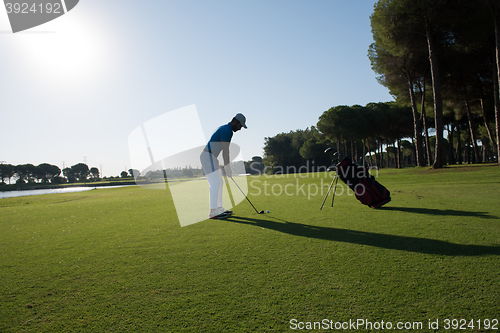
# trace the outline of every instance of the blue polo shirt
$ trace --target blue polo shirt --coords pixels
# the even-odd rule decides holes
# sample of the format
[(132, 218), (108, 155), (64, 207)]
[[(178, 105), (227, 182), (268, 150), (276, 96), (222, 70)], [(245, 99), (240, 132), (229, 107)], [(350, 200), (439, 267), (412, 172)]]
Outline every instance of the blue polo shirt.
[(233, 136), (233, 132), (230, 123), (220, 126), (212, 135), (210, 139), (205, 148), (207, 150), (217, 157), (220, 153), (222, 149), (222, 145), (221, 142), (230, 142)]

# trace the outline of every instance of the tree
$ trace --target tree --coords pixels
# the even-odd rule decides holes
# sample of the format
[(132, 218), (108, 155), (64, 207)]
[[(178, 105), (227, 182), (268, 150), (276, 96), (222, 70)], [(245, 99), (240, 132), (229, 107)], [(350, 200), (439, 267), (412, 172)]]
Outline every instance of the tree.
[[(436, 36), (439, 32), (439, 23), (442, 18), (442, 13), (440, 9), (445, 9), (446, 1), (440, 1), (438, 0), (435, 6), (422, 14), (421, 19), (423, 19), (428, 46), (433, 95), (434, 101), (434, 112), (436, 135), (435, 157), (434, 158), (433, 168), (443, 168), (444, 163), (443, 129), (444, 131), (441, 91), (440, 72), (437, 52), (439, 52), (435, 41), (441, 36)], [(432, 0), (428, 3), (431, 4)]]
[(415, 155), (414, 152), (414, 147), (411, 142), (410, 142), (407, 140), (403, 140), (401, 141), (400, 142), (402, 151), (403, 149), (402, 156), (406, 159), (404, 163), (405, 164), (411, 164), (415, 165), (414, 160)]
[(322, 134), (329, 140), (336, 143), (336, 149), (338, 152), (342, 152), (341, 148), (341, 144), (344, 143), (344, 149), (343, 153), (346, 154), (345, 141), (354, 138), (353, 130), (355, 125), (355, 119), (359, 119), (359, 114), (357, 114), (353, 107), (345, 105), (341, 105), (330, 108), (321, 115), (317, 124), (317, 127)]
[[(376, 164), (382, 167), (382, 144), (389, 144), (391, 135), (390, 136), (388, 124), (391, 122), (391, 114), (390, 109), (392, 102), (381, 102), (377, 103), (370, 103), (365, 106), (365, 117), (370, 125), (367, 129), (366, 133), (367, 137), (366, 141), (369, 146), (369, 151), (376, 151), (380, 149), (380, 154), (375, 153)], [(369, 144), (373, 141), (373, 145)]]
[(374, 17), (378, 11), (389, 19), (378, 21), (379, 25), (378, 36), (384, 34), (392, 38), (391, 43), (387, 43), (387, 51), (391, 54), (397, 56), (400, 50), (411, 41), (419, 42), (419, 38), (412, 38), (419, 35), (425, 36), (426, 46), (429, 62), (430, 74), (432, 86), (436, 135), (435, 157), (433, 167), (441, 168), (444, 163), (443, 132), (444, 128), (441, 89), (440, 64), (439, 59), (452, 41), (454, 37), (450, 25), (450, 16), (456, 9), (455, 2), (447, 0), (424, 0), (420, 1), (406, 0), (379, 0), (374, 9)]
[(495, 48), (496, 70), (496, 74), (494, 78), (496, 82), (495, 87), (494, 99), (495, 103), (495, 122), (496, 130), (497, 152), (497, 162), (500, 163), (500, 121), (499, 117), (500, 101), (500, 42), (500, 3), (496, 0), (486, 0), (486, 2), (491, 11), (493, 17), (495, 37)]
[(90, 174), (93, 180), (99, 180), (100, 174), (99, 169), (96, 167), (92, 167), (90, 170)]
[(42, 182), (46, 183), (48, 182), (52, 182), (54, 178), (59, 176), (61, 173), (61, 171), (59, 167), (47, 163), (43, 163), (39, 165), (38, 164), (37, 168), (39, 176)]
[(2, 183), (4, 183), (4, 179), (8, 179), (10, 185), (10, 179), (14, 176), (15, 172), (15, 168), (13, 165), (9, 164), (5, 164), (1, 163), (0, 166), (0, 178)]
[(254, 156), (251, 161), (245, 162), (245, 169), (247, 173), (251, 174), (255, 174), (262, 175), (264, 171), (264, 165), (262, 157), (258, 156)]
[[(424, 42), (421, 37), (416, 33), (410, 38), (407, 36), (399, 40), (395, 38), (397, 35), (391, 34), (387, 34), (386, 20), (390, 19), (386, 11), (377, 10), (370, 16), (371, 21), (372, 31), (375, 42), (371, 44), (368, 52), (368, 56), (372, 64), (372, 68), (378, 75), (377, 80), (383, 85), (389, 88), (391, 95), (395, 96), (398, 101), (405, 100), (404, 96), (406, 92), (408, 95), (413, 117), (413, 135), (416, 147), (417, 166), (425, 166), (425, 161), (423, 155), (422, 128), (423, 113), (419, 113), (417, 107), (417, 99), (415, 93), (416, 87), (421, 87), (428, 71), (425, 65), (427, 60), (424, 52), (422, 51)], [(425, 94), (421, 88), (421, 104), (423, 109), (424, 98)]]
[(13, 168), (15, 168), (15, 174), (18, 178), (17, 182), (20, 183), (33, 182), (36, 176), (36, 167), (32, 164), (25, 164), (21, 165), (17, 165)]
[[(403, 30), (403, 33), (395, 33), (387, 23), (391, 18), (391, 14), (387, 7), (379, 3), (381, 7), (375, 9), (373, 13), (370, 17), (374, 42), (370, 47), (368, 51), (368, 56), (371, 62), (373, 71), (379, 75), (377, 79), (381, 84), (389, 88), (391, 95), (395, 96), (398, 101), (405, 99), (403, 95), (408, 94), (413, 117), (413, 135), (417, 152), (417, 165), (422, 166), (426, 164), (423, 157), (422, 128), (422, 113), (419, 115), (415, 90), (424, 81), (428, 71), (428, 66), (427, 57), (424, 51), (425, 39), (416, 30)], [(422, 91), (421, 98), (423, 109), (424, 94)]]
[(61, 184), (66, 182), (67, 181), (66, 178), (64, 178), (60, 176), (58, 176), (54, 177), (51, 181), (52, 184)]
[(452, 91), (448, 95), (462, 104), (467, 118), (475, 160), (477, 162), (481, 161), (480, 152), (477, 143), (480, 123), (483, 123), (493, 146), (497, 145), (489, 128), (488, 121), (489, 116), (486, 108), (489, 98), (493, 103), (493, 81), (495, 62), (493, 49), (495, 49), (493, 24), (486, 5), (482, 2), (467, 0), (462, 0), (463, 6), (454, 19), (453, 31), (454, 41), (447, 56), (446, 67), (445, 86)]
[[(394, 102), (382, 102), (380, 103), (369, 103), (364, 107), (359, 105), (349, 106), (341, 106), (333, 107), (323, 113), (319, 118), (318, 127), (323, 135), (327, 138), (337, 142), (337, 150), (343, 155), (347, 156), (349, 151), (347, 142), (351, 142), (350, 155), (357, 161), (360, 147), (362, 151), (363, 165), (365, 162), (366, 148), (369, 152), (376, 151), (383, 144), (392, 144), (401, 140), (401, 139), (412, 135), (412, 115), (410, 107), (401, 106)], [(311, 150), (315, 149), (315, 140), (309, 140), (303, 146), (301, 150), (302, 157), (311, 157)], [(340, 143), (343, 143), (344, 149), (340, 149)], [(378, 161), (379, 157), (376, 157), (378, 165)], [(399, 165), (402, 163), (398, 160)]]
[(63, 169), (62, 172), (64, 176), (68, 181), (69, 183), (73, 183), (77, 181), (77, 179), (74, 173), (74, 172), (71, 167), (67, 167)]
[(124, 178), (127, 177), (128, 177), (128, 173), (126, 171), (122, 171), (120, 175), (120, 177)]
[(184, 168), (182, 171), (182, 175), (185, 177), (192, 178), (193, 176), (194, 175), (192, 170), (188, 168)]
[(17, 183), (25, 183), (28, 178), (29, 172), (28, 174), (28, 169), (26, 165), (16, 165), (14, 168), (15, 172), (15, 176), (18, 178), (16, 182)]
[(409, 107), (401, 107), (394, 103), (386, 103), (390, 105), (389, 106), (389, 122), (385, 125), (387, 125), (388, 132), (389, 137), (392, 142), (397, 141), (397, 154), (396, 158), (397, 168), (402, 168), (401, 155), (401, 139), (408, 137), (412, 135), (412, 114)]
[(300, 154), (300, 149), (304, 143), (306, 141), (313, 135), (311, 130), (308, 128), (305, 130), (290, 131), (289, 133), (281, 133), (273, 137), (266, 137), (264, 145), (264, 160), (276, 169), (279, 169), (278, 172), (282, 172), (286, 169), (297, 168), (304, 164), (305, 160)]
[(319, 139), (315, 137), (313, 137), (305, 142), (299, 151), (300, 155), (305, 159), (310, 159), (315, 160), (322, 157), (324, 155), (323, 152), (326, 148), (324, 143)]
[(83, 163), (79, 163), (75, 165), (74, 165), (69, 168), (67, 168), (63, 169), (63, 173), (70, 183), (71, 182), (81, 181), (86, 181), (89, 173), (89, 169), (87, 165)]
[(131, 177), (139, 177), (140, 173), (140, 171), (136, 169), (129, 169), (128, 172)]
[(156, 170), (154, 171), (148, 171), (145, 176), (147, 178), (150, 180), (159, 179), (168, 179), (164, 170)]

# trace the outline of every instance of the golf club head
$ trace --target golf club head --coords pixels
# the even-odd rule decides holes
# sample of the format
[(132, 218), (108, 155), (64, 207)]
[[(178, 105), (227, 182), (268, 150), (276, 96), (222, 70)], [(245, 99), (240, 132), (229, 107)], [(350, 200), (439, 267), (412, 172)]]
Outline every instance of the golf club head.
[[(334, 160), (332, 160), (332, 163), (334, 163), (327, 168), (327, 172), (336, 170), (336, 163), (337, 163), (343, 158), (342, 157), (339, 152), (334, 152), (333, 155)], [(332, 147), (329, 147), (323, 152), (326, 153), (334, 151)], [(335, 156), (336, 158), (336, 162), (335, 161)]]
[[(334, 149), (332, 147), (328, 147), (324, 152), (325, 153), (332, 152)], [(333, 156), (338, 156), (338, 158), (342, 158), (342, 157), (339, 152), (335, 152), (334, 151)]]
[(264, 214), (264, 210), (262, 210), (258, 213), (260, 214)]

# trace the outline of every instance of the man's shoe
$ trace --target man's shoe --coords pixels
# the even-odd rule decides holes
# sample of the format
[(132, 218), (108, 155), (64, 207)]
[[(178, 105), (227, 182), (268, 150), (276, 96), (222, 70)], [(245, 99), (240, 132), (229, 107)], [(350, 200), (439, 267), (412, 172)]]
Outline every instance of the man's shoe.
[(213, 214), (209, 214), (209, 219), (224, 219), (228, 217), (228, 214), (222, 213), (217, 213), (217, 212)]
[(233, 214), (233, 212), (229, 210), (225, 210), (223, 207), (219, 209), (218, 212), (224, 214), (228, 215), (228, 216), (232, 214)]

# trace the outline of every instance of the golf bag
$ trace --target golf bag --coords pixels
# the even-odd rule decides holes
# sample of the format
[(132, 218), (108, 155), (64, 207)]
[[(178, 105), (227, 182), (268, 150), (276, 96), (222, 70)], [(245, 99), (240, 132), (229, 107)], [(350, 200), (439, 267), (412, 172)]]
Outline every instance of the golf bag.
[(391, 201), (390, 193), (384, 186), (377, 182), (373, 176), (369, 174), (365, 168), (354, 164), (350, 158), (346, 157), (341, 162), (336, 165), (336, 172), (338, 177), (349, 187), (353, 190), (357, 199), (363, 204), (373, 208), (378, 208)]

